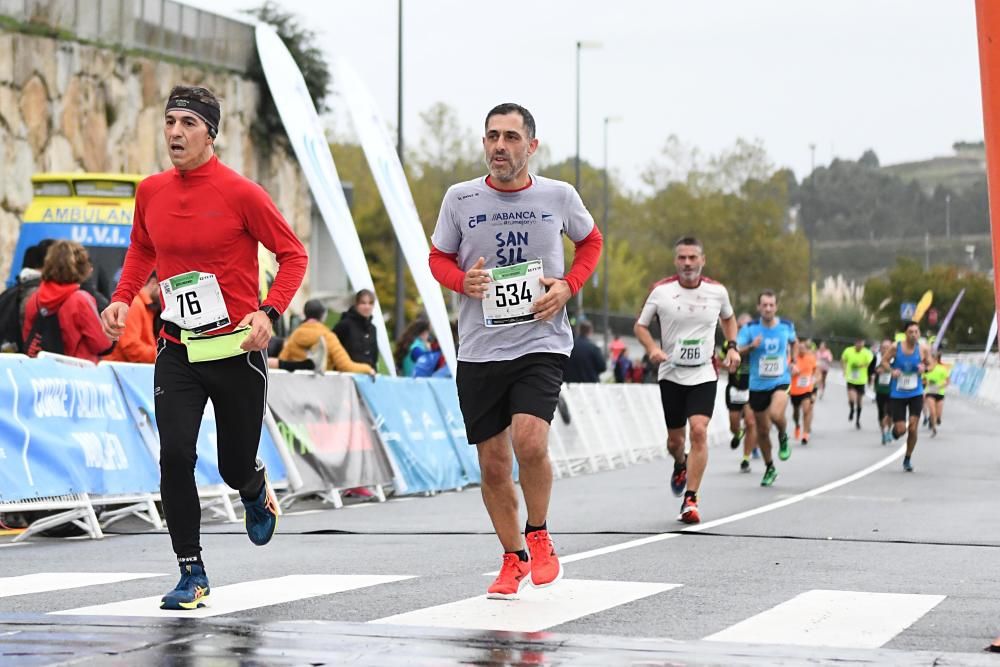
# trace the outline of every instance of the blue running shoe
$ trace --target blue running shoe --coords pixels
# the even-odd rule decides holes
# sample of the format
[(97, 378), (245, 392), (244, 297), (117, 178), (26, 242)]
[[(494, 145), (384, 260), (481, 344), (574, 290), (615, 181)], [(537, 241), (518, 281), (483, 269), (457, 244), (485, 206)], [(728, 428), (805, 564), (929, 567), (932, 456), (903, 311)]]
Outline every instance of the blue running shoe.
[(192, 610), (204, 607), (209, 597), (210, 589), (208, 580), (203, 566), (197, 565), (183, 565), (181, 569), (181, 577), (176, 587), (161, 599), (161, 609), (170, 610)]
[(913, 472), (913, 469), (914, 470), (909, 458), (904, 458), (903, 463), (903, 470), (906, 472)]
[(264, 485), (258, 497), (254, 500), (241, 499), (245, 509), (244, 521), (246, 530), (250, 539), (255, 545), (262, 546), (267, 544), (271, 539), (276, 529), (278, 512), (276, 498), (265, 473)]
[(686, 463), (686, 458), (684, 463), (679, 467), (675, 464), (673, 472), (670, 481), (671, 490), (675, 496), (680, 497), (683, 493), (686, 487), (687, 474)]

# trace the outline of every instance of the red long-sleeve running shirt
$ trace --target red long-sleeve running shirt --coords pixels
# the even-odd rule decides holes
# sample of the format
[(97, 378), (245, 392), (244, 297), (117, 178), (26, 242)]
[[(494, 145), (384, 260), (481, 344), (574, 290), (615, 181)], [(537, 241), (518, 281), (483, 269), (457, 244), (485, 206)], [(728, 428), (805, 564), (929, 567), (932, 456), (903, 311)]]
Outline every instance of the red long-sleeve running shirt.
[[(266, 304), (283, 313), (301, 284), (307, 265), (306, 251), (267, 193), (258, 185), (223, 164), (214, 155), (207, 163), (186, 173), (173, 168), (144, 179), (137, 189), (130, 246), (127, 252), (120, 280), (111, 300), (129, 304), (155, 268), (159, 281), (191, 271), (208, 272), (216, 275), (231, 323), (211, 333), (224, 333), (232, 330), (241, 319)], [(258, 241), (277, 256), (279, 269), (263, 304), (259, 303)]]

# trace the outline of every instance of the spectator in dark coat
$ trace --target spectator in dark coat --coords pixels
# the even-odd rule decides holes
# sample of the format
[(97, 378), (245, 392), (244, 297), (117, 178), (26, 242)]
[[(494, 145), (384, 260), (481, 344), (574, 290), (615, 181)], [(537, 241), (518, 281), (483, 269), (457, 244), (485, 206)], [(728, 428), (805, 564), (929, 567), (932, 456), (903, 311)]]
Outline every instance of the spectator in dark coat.
[(599, 375), (606, 370), (606, 363), (603, 353), (589, 338), (594, 329), (589, 321), (582, 321), (579, 326), (579, 333), (575, 339), (571, 354), (565, 365), (563, 381), (576, 383), (587, 382), (594, 383), (599, 382)]
[(333, 331), (347, 352), (353, 362), (367, 364), (373, 368), (377, 368), (378, 356), (378, 348), (376, 334), (376, 329), (372, 321), (375, 302), (375, 295), (371, 290), (363, 289), (355, 295), (354, 304), (342, 314)]

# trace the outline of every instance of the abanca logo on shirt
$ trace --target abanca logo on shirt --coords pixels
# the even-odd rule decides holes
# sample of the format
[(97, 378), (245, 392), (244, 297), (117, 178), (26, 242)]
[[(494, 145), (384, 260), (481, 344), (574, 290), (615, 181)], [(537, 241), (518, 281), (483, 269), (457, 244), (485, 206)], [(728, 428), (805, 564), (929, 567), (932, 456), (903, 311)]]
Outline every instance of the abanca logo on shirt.
[[(472, 229), (488, 220), (492, 222), (520, 222), (523, 224), (527, 224), (538, 219), (534, 211), (529, 210), (525, 211), (499, 212), (488, 215), (484, 213), (469, 217), (468, 224), (469, 228)], [(540, 218), (544, 221), (550, 220), (554, 215), (550, 213), (542, 212)]]

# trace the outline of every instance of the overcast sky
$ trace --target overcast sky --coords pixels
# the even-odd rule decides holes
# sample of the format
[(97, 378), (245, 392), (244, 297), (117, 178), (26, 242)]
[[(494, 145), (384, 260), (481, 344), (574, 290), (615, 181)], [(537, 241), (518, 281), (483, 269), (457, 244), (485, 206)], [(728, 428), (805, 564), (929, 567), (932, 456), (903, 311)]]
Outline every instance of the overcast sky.
[[(855, 159), (869, 147), (887, 164), (951, 154), (954, 140), (979, 141), (983, 134), (973, 0), (544, 0), (504, 3), (479, 0), (404, 0), (404, 137), (415, 144), (420, 128), (419, 113), (440, 100), (456, 109), (463, 125), (478, 138), (486, 110), (501, 101), (517, 101), (535, 114), (539, 136), (556, 160), (574, 155), (576, 41), (601, 41), (602, 48), (581, 52), (581, 156), (599, 166), (603, 159), (602, 125), (604, 116), (622, 116), (611, 128), (609, 147), (611, 169), (631, 187), (640, 187), (639, 174), (657, 155), (670, 134), (710, 154), (731, 145), (738, 137), (761, 140), (775, 165), (792, 167), (800, 179), (810, 171), (810, 144), (814, 144), (817, 166), (837, 157)], [(397, 0), (276, 0), (316, 32), (326, 54), (346, 57), (365, 79), (388, 122), (396, 124)], [(260, 4), (257, 0), (188, 0), (190, 4), (230, 13)]]

